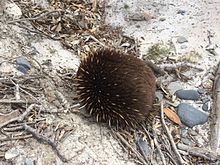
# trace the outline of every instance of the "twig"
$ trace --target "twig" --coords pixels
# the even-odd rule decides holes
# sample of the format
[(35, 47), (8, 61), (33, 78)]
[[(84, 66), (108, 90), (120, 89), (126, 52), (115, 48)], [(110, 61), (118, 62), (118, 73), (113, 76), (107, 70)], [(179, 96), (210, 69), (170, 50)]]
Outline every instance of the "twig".
[(180, 62), (179, 63), (171, 64), (163, 64), (159, 65), (160, 68), (166, 70), (167, 71), (171, 71), (178, 68), (183, 67), (187, 67), (194, 68), (200, 71), (202, 71), (205, 69), (202, 67), (200, 67), (196, 65), (190, 63)]
[[(157, 140), (157, 137), (153, 128), (153, 132), (154, 136), (153, 134), (153, 140), (156, 147), (161, 158), (163, 164), (166, 165), (166, 163), (164, 155), (161, 150)], [(145, 132), (148, 136), (150, 138), (151, 138), (148, 131), (146, 129), (142, 124), (142, 127)]]
[(177, 149), (176, 145), (170, 132), (167, 126), (166, 125), (164, 118), (163, 105), (163, 99), (161, 102), (161, 120), (163, 127), (164, 127), (170, 142), (174, 152), (176, 154), (176, 158), (177, 158), (179, 163), (182, 165), (182, 164), (186, 164), (184, 160), (182, 158), (180, 154)]
[(15, 121), (19, 122), (23, 121), (26, 116), (28, 116), (31, 111), (34, 107), (39, 107), (39, 105), (35, 104), (31, 104), (26, 110), (24, 113), (19, 116), (9, 120), (5, 122), (0, 124), (0, 129), (5, 126), (13, 122), (17, 122)]
[(33, 135), (33, 136), (37, 141), (41, 143), (50, 145), (59, 158), (60, 158), (62, 162), (67, 162), (68, 160), (62, 155), (61, 154), (57, 148), (57, 147), (54, 142), (53, 142), (48, 138), (39, 134), (36, 130), (24, 123), (23, 125), (23, 129), (27, 132)]
[(125, 143), (123, 144), (128, 147), (137, 157), (143, 164), (148, 164), (146, 162), (136, 150), (122, 137), (119, 133), (112, 130), (112, 132), (123, 142), (121, 143)]
[(187, 152), (192, 155), (204, 158), (205, 159), (213, 161), (220, 161), (220, 155), (216, 152), (214, 152), (205, 148), (193, 147), (182, 144), (179, 143), (177, 146), (180, 150), (183, 150)]
[(11, 21), (7, 22), (9, 24), (17, 22), (31, 21), (36, 20), (48, 15), (54, 13), (59, 12), (61, 11), (56, 10), (54, 11), (49, 11), (41, 15), (37, 14), (40, 16), (36, 16), (28, 18), (24, 18)]
[(220, 144), (220, 63), (219, 63), (215, 78), (213, 89), (213, 107), (212, 116), (211, 133), (210, 138), (211, 138), (210, 142), (210, 146), (212, 150), (216, 151), (218, 148)]
[(18, 140), (30, 138), (33, 136), (31, 135), (26, 135), (22, 136), (13, 137), (9, 138), (9, 137), (4, 138), (0, 138), (0, 142), (7, 141)]
[(36, 103), (36, 101), (22, 100), (12, 100), (4, 99), (0, 99), (0, 104), (31, 104)]

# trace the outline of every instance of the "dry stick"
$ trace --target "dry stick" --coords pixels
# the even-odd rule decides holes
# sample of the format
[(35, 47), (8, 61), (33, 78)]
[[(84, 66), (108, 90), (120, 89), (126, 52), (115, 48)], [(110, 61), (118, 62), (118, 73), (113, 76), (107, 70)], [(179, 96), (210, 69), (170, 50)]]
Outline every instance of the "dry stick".
[(168, 71), (179, 68), (180, 67), (185, 67), (185, 66), (189, 67), (194, 68), (200, 71), (204, 71), (204, 68), (198, 66), (190, 63), (180, 62), (179, 63), (171, 64), (163, 64), (159, 65), (160, 68)]
[(41, 143), (50, 145), (57, 155), (61, 160), (63, 162), (67, 162), (68, 160), (62, 155), (61, 154), (57, 148), (57, 147), (54, 142), (53, 142), (48, 138), (39, 134), (36, 130), (24, 123), (23, 125), (23, 129), (27, 132), (31, 134), (32, 134), (32, 135), (37, 141)]
[[(122, 137), (119, 133), (114, 131), (115, 134), (122, 142), (123, 143), (132, 151), (143, 164), (148, 164), (146, 162), (136, 150)], [(113, 130), (112, 131), (113, 133)]]
[(164, 118), (163, 105), (163, 99), (161, 102), (161, 120), (163, 127), (164, 127), (170, 142), (174, 152), (176, 155), (176, 157), (181, 165), (183, 164), (187, 164), (186, 163), (182, 158), (180, 154), (177, 149), (176, 145), (170, 132), (167, 126), (166, 125)]
[(189, 146), (182, 144), (178, 144), (177, 147), (182, 150), (186, 151), (190, 154), (196, 156), (201, 157), (205, 159), (213, 161), (218, 161), (216, 160), (220, 161), (220, 155), (215, 152), (212, 151), (204, 148), (194, 147)]
[(34, 102), (35, 101), (30, 101), (26, 100), (28, 101), (22, 100), (14, 100), (4, 99), (0, 99), (0, 104), (12, 104), (10, 103), (15, 104), (31, 104), (36, 103), (36, 101)]
[(41, 15), (28, 18), (24, 18), (11, 21), (10, 21), (6, 23), (10, 23), (8, 24), (18, 22), (31, 21), (36, 20), (41, 18), (45, 16), (53, 13), (59, 12), (62, 10), (58, 11), (60, 10), (56, 10), (54, 11), (50, 11), (45, 13)]
[(220, 144), (220, 62), (217, 70), (215, 79), (213, 89), (213, 103), (214, 101), (213, 107), (212, 116), (211, 133), (210, 138), (211, 138), (210, 142), (210, 146), (213, 151), (216, 151), (218, 148)]
[[(153, 138), (154, 136), (153, 140), (156, 147), (161, 158), (163, 164), (166, 165), (166, 163), (164, 155), (161, 150), (157, 140), (157, 136), (155, 135), (155, 131), (153, 130), (154, 135)], [(150, 138), (151, 138), (148, 131), (146, 129), (142, 124), (142, 127), (145, 132), (148, 136)]]
[(17, 122), (15, 121), (19, 122), (23, 121), (26, 116), (28, 116), (31, 111), (34, 107), (39, 107), (39, 105), (35, 104), (31, 104), (26, 110), (24, 113), (19, 116), (9, 120), (5, 122), (0, 124), (0, 129), (5, 126), (13, 122)]

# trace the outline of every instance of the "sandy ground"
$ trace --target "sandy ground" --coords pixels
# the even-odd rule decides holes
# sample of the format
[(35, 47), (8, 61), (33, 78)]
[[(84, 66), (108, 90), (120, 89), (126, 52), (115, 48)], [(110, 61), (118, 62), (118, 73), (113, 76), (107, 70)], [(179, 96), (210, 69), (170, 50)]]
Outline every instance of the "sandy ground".
[[(181, 1), (173, 0), (158, 1), (138, 0), (110, 0), (107, 2), (106, 15), (106, 22), (114, 27), (121, 27), (126, 35), (134, 37), (138, 42), (140, 52), (143, 57), (147, 54), (147, 49), (153, 44), (160, 41), (166, 42), (171, 39), (175, 45), (177, 53), (180, 55), (190, 51), (195, 50), (202, 53), (203, 58), (198, 62), (207, 69), (217, 64), (220, 53), (219, 48), (216, 48), (218, 55), (211, 55), (204, 49), (210, 44), (207, 37), (209, 30), (213, 36), (211, 39), (211, 45), (217, 47), (220, 45), (220, 0), (215, 0), (199, 1), (185, 0)], [(109, 165), (136, 164), (126, 153), (121, 147), (117, 140), (112, 137), (109, 129), (83, 119), (82, 117), (74, 114), (63, 114), (60, 119), (54, 119), (53, 116), (48, 117), (53, 119), (50, 124), (64, 123), (73, 128), (71, 134), (61, 141), (58, 146), (60, 150), (68, 159), (71, 158), (70, 162), (64, 163), (69, 165), (86, 164)], [(40, 38), (36, 35), (30, 33), (13, 25), (4, 24), (5, 18), (1, 12), (0, 31), (0, 56), (1, 60), (9, 59), (13, 59), (34, 49), (39, 52), (32, 57), (41, 63), (49, 59), (52, 59), (52, 69), (62, 68), (66, 67), (70, 69), (76, 70), (79, 62), (79, 58), (70, 51), (64, 49), (58, 41)], [(63, 164), (50, 147), (39, 143), (35, 139), (31, 139), (24, 145), (18, 141), (14, 142), (14, 149), (18, 151), (18, 156), (10, 161), (16, 164), (24, 164), (31, 160), (37, 165)], [(6, 73), (13, 72), (16, 74), (21, 74), (14, 68), (14, 64), (10, 62), (5, 62), (0, 67), (0, 71)], [(180, 36), (184, 36), (188, 41), (184, 49), (175, 40)], [(190, 86), (194, 83), (185, 85)], [(143, 11), (145, 12), (144, 18)]]

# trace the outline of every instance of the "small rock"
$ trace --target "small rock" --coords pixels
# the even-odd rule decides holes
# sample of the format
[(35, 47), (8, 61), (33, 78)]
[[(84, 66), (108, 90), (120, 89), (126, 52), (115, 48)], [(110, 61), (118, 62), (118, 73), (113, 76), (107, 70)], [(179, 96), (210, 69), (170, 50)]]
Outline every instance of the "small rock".
[(191, 145), (193, 143), (187, 138), (181, 138), (182, 142), (186, 145)]
[(188, 104), (184, 103), (182, 103), (178, 105), (177, 109), (177, 113), (180, 118), (182, 122), (182, 123), (191, 128), (196, 125), (203, 124), (208, 121), (208, 113), (206, 113), (203, 111), (201, 111)]
[(202, 105), (202, 109), (205, 111), (209, 111), (210, 109), (210, 102), (207, 102)]
[(186, 37), (181, 36), (177, 38), (177, 42), (181, 44), (189, 41), (185, 38)]
[(160, 18), (159, 21), (165, 21), (167, 19), (165, 18)]
[(189, 129), (189, 134), (193, 136), (197, 136), (198, 134), (195, 130), (191, 129)]
[(33, 160), (31, 159), (26, 159), (26, 165), (34, 165), (35, 164)]
[(199, 94), (205, 94), (206, 92), (206, 90), (202, 88), (201, 88), (197, 90)]
[(21, 56), (17, 58), (16, 61), (17, 69), (23, 73), (25, 74), (31, 69), (31, 65), (30, 64), (24, 56)]
[(9, 149), (7, 152), (6, 150), (5, 157), (6, 160), (15, 158), (16, 157), (20, 154), (18, 150), (16, 148), (13, 148)]
[(181, 49), (186, 49), (187, 47), (187, 45), (181, 45)]
[(159, 100), (157, 101), (161, 101), (163, 99), (163, 95), (162, 92), (156, 91), (155, 96), (156, 94), (156, 98)]
[(14, 3), (7, 3), (5, 6), (4, 13), (10, 17), (14, 19), (18, 19), (22, 16), (22, 12), (20, 8)]
[(167, 87), (171, 95), (172, 93), (172, 95), (177, 91), (183, 89), (183, 86), (179, 83), (181, 82), (172, 82), (167, 86), (169, 87)]
[(195, 90), (177, 90), (179, 91), (175, 91), (177, 92), (175, 93), (178, 98), (186, 100), (198, 100), (200, 97), (199, 93)]
[(179, 9), (177, 12), (177, 14), (179, 14), (183, 15), (187, 12), (185, 10)]
[(182, 129), (181, 130), (181, 137), (186, 137), (188, 132), (188, 130), (184, 128)]
[(140, 149), (145, 155), (146, 156), (148, 156), (150, 152), (149, 151), (149, 147), (146, 141), (144, 141), (141, 137), (137, 142), (138, 145)]

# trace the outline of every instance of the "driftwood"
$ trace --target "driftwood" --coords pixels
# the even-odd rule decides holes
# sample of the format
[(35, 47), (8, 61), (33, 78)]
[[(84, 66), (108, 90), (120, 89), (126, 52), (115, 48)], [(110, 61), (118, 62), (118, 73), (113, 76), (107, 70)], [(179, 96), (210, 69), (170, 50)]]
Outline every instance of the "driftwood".
[(220, 65), (219, 63), (217, 70), (214, 83), (213, 90), (213, 103), (212, 120), (211, 127), (210, 146), (213, 151), (216, 151), (218, 148), (220, 144)]

